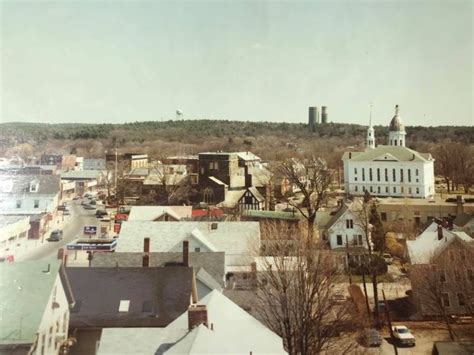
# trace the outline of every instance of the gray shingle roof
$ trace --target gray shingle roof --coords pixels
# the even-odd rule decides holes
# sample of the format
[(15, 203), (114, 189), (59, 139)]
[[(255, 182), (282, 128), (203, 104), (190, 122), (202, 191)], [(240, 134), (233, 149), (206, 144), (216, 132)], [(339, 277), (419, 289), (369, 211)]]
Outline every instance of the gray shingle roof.
[[(364, 161), (427, 161), (434, 160), (430, 153), (420, 153), (411, 149), (406, 147), (400, 146), (380, 145), (373, 149), (369, 149), (363, 152), (345, 152), (341, 160)], [(348, 156), (351, 155), (351, 158)]]
[(61, 175), (61, 179), (66, 180), (93, 180), (98, 179), (102, 176), (102, 171), (98, 170), (84, 170), (82, 171), (74, 171), (62, 172)]
[[(146, 268), (130, 268), (126, 267), (112, 268), (87, 268), (77, 267), (67, 268), (66, 271), (76, 303), (75, 308), (71, 309), (70, 322), (70, 327), (161, 327), (165, 326), (187, 310), (190, 301), (193, 269), (182, 266), (170, 266), (159, 268), (154, 267)], [(130, 301), (128, 312), (119, 312), (119, 306), (122, 301)], [(144, 311), (146, 303), (150, 306), (153, 311)]]
[[(54, 195), (59, 193), (60, 189), (60, 177), (57, 175), (0, 175), (0, 194), (27, 195), (31, 194), (40, 195)], [(38, 192), (30, 192), (30, 183), (37, 180), (38, 184)]]
[[(189, 265), (195, 269), (195, 273), (199, 272), (199, 269), (205, 269), (208, 274), (217, 282), (219, 282), (220, 286), (224, 286), (225, 264), (225, 256), (224, 252), (189, 252)], [(113, 253), (96, 253), (92, 261), (92, 267), (141, 267), (143, 254), (139, 252), (115, 252)], [(150, 267), (162, 267), (169, 263), (182, 263), (183, 254), (179, 252), (165, 253), (167, 252), (149, 253), (149, 257)]]
[(192, 206), (132, 206), (128, 220), (131, 221), (137, 220), (142, 221), (152, 221), (166, 213), (173, 217), (177, 219), (186, 218), (192, 219)]

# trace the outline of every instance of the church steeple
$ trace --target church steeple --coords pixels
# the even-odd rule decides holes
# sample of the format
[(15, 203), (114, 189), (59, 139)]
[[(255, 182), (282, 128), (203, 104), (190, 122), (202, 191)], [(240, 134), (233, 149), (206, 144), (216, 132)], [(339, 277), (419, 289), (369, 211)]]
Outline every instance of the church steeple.
[(399, 114), (399, 105), (395, 105), (395, 114), (390, 123), (389, 128), (389, 145), (394, 146), (405, 146), (405, 136), (406, 134), (404, 125), (402, 120)]
[(369, 127), (367, 131), (366, 145), (368, 149), (374, 149), (375, 147), (375, 131), (372, 125), (372, 105), (370, 105), (370, 110)]

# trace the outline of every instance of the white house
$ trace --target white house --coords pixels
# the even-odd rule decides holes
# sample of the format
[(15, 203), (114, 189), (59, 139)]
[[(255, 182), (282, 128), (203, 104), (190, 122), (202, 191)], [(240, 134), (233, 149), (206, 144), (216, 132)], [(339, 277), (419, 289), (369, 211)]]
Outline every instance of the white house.
[(221, 293), (215, 289), (198, 303), (190, 306), (188, 310), (165, 328), (108, 328), (103, 330), (97, 355), (112, 355), (137, 354), (146, 355), (197, 354), (231, 354), (238, 355), (261, 354), (283, 355), (288, 353), (284, 350), (282, 338), (273, 332), (260, 322)]
[(390, 122), (389, 131), (389, 145), (376, 145), (375, 131), (371, 123), (367, 133), (366, 150), (362, 152), (345, 152), (342, 158), (344, 166), (344, 180), (346, 193), (355, 196), (361, 196), (367, 191), (376, 196), (428, 198), (434, 195), (434, 159), (430, 153), (420, 153), (405, 147), (405, 128), (399, 113), (398, 104), (395, 109), (395, 115)]
[(43, 213), (54, 213), (58, 205), (60, 190), (60, 177), (56, 175), (0, 175), (0, 213), (6, 215), (35, 215)]
[(192, 218), (192, 206), (132, 206), (128, 219), (128, 221), (168, 221), (191, 220)]
[(432, 260), (436, 256), (455, 239), (459, 238), (461, 240), (465, 242), (473, 242), (474, 239), (462, 231), (451, 231), (445, 228), (433, 221), (421, 234), (417, 236), (415, 240), (407, 240), (407, 255), (411, 264), (429, 264)]
[(16, 257), (20, 253), (25, 250), (28, 237), (28, 232), (30, 228), (30, 217), (21, 215), (4, 216), (0, 215), (0, 258), (10, 256)]
[(260, 228), (258, 222), (200, 222), (180, 221), (172, 223), (166, 222), (142, 221), (128, 221), (122, 223), (115, 253), (128, 252), (143, 252), (144, 238), (150, 238), (150, 253), (161, 252), (182, 252), (183, 241), (189, 241), (189, 252), (225, 252), (225, 267), (233, 266), (250, 265), (258, 254), (260, 249)]
[(57, 261), (30, 261), (0, 264), (0, 311), (1, 316), (0, 337), (0, 352), (5, 353), (42, 355), (40, 354), (59, 354), (60, 346), (67, 338), (69, 322), (69, 306), (74, 303), (72, 296), (65, 286), (65, 276), (61, 264)]
[(363, 224), (360, 222), (361, 218), (361, 206), (357, 201), (350, 204), (343, 204), (341, 208), (334, 214), (326, 225), (325, 235), (329, 243), (330, 248), (333, 249), (351, 247), (361, 247), (367, 249), (368, 247)]

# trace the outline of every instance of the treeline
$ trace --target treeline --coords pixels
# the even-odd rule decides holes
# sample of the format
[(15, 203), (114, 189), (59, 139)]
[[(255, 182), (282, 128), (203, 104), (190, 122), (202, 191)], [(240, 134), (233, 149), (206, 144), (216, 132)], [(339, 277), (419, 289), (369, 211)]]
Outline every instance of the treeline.
[[(249, 122), (218, 120), (185, 120), (183, 121), (159, 121), (137, 122), (121, 124), (52, 124), (30, 123), (6, 123), (0, 124), (0, 134), (3, 144), (40, 143), (50, 139), (65, 140), (92, 139), (108, 139), (119, 140), (123, 143), (128, 142), (142, 142), (155, 139), (165, 139), (176, 141), (209, 137), (251, 137), (270, 136), (300, 138), (304, 139), (319, 138), (354, 138), (365, 139), (366, 126), (351, 124), (333, 123), (318, 125), (313, 133), (305, 123)], [(474, 127), (445, 126), (433, 127), (409, 126), (407, 130), (407, 138), (412, 142), (422, 141), (436, 143), (449, 139), (474, 145)], [(376, 137), (382, 145), (388, 136), (388, 126), (375, 126)]]

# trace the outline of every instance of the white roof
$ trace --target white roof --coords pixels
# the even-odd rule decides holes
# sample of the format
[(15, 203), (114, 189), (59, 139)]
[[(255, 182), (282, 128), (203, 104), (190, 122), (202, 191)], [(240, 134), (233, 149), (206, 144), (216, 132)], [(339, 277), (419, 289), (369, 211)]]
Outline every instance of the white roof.
[[(260, 246), (260, 230), (258, 222), (194, 222), (190, 221), (168, 222), (138, 221), (128, 221), (122, 223), (117, 245), (116, 252), (143, 252), (143, 238), (150, 237), (150, 252), (182, 252), (182, 241), (187, 240), (200, 246), (203, 251), (220, 251), (225, 253), (227, 265), (249, 265), (257, 253)], [(212, 229), (213, 224), (217, 225), (217, 229)]]
[(240, 159), (247, 161), (261, 160), (261, 158), (257, 156), (253, 153), (248, 151), (244, 152), (238, 152), (236, 153)]
[(458, 238), (466, 242), (471, 242), (474, 240), (464, 232), (456, 231), (450, 231), (442, 227), (443, 235), (443, 239), (438, 240), (438, 225), (436, 222), (432, 222), (415, 240), (407, 241), (407, 248), (409, 257), (412, 264), (423, 264), (430, 263), (432, 257), (436, 255), (441, 251), (454, 239)]
[(247, 355), (251, 353), (272, 355), (287, 354), (284, 349), (282, 339), (277, 335), (217, 290), (213, 290), (198, 303), (202, 305), (206, 305), (208, 314), (208, 323), (213, 325), (213, 331), (201, 324), (189, 332), (188, 327), (188, 313), (184, 313), (165, 328), (107, 328), (103, 329), (98, 355), (104, 355), (115, 354), (119, 355), (130, 354), (150, 355), (193, 354), (238, 354)]
[(169, 215), (176, 219), (180, 220), (184, 218), (192, 218), (192, 206), (132, 206), (128, 221), (153, 221), (165, 214)]

